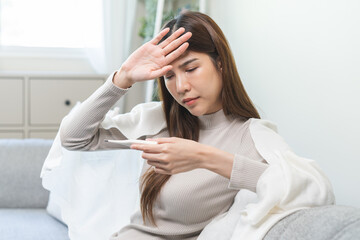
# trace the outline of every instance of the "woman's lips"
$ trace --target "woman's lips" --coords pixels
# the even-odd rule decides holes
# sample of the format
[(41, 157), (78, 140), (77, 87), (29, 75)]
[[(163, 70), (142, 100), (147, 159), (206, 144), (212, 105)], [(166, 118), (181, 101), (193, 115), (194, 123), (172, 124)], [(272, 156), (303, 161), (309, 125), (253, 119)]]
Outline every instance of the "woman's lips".
[(183, 100), (183, 103), (187, 105), (188, 106), (190, 106), (194, 104), (199, 97), (195, 97), (197, 98), (187, 98)]

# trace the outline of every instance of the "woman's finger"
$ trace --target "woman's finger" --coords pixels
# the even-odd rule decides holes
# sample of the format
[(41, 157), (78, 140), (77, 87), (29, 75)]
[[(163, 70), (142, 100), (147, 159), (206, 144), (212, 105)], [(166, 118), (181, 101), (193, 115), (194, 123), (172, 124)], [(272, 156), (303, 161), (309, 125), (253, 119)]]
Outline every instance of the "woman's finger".
[(181, 44), (185, 43), (192, 35), (192, 33), (191, 32), (187, 32), (182, 36), (173, 41), (169, 44), (163, 49), (164, 53), (164, 55), (167, 55), (178, 48)]
[(152, 154), (143, 152), (141, 156), (143, 159), (147, 160), (148, 164), (151, 165), (155, 165), (155, 161), (158, 161), (158, 154)]
[(187, 42), (183, 43), (182, 45), (172, 52), (165, 57), (167, 63), (171, 63), (172, 62), (180, 56), (185, 52), (189, 45), (189, 43)]
[(130, 147), (131, 149), (138, 150), (148, 153), (161, 153), (162, 151), (162, 146), (161, 146), (157, 144), (152, 145), (142, 144), (132, 144)]
[(181, 27), (172, 34), (169, 37), (159, 44), (159, 47), (164, 48), (170, 43), (181, 35), (185, 30), (185, 28)]
[(161, 164), (163, 165), (168, 164), (162, 160), (161, 159), (163, 155), (164, 154), (158, 153), (151, 153), (143, 152), (142, 154), (142, 158), (147, 160), (151, 162), (156, 162), (156, 164)]
[(156, 167), (161, 168), (165, 168), (165, 165), (167, 165), (162, 162), (157, 161), (147, 160), (147, 162), (148, 164), (153, 166)]
[(153, 167), (158, 169), (167, 170), (165, 166), (160, 164), (160, 163), (155, 161), (147, 160), (147, 162), (146, 160), (147, 164)]
[(172, 67), (171, 65), (168, 65), (161, 68), (162, 69), (155, 70), (150, 74), (150, 78), (153, 79), (157, 78), (161, 76), (163, 76), (169, 71), (173, 68)]
[(163, 138), (147, 139), (145, 140), (151, 141), (155, 141), (159, 144), (168, 143), (173, 143), (175, 142), (175, 138), (170, 137), (166, 138), (165, 137)]
[(171, 173), (167, 170), (160, 168), (156, 168), (155, 166), (154, 171), (157, 173), (167, 175), (171, 175)]
[(170, 30), (170, 28), (166, 28), (164, 29), (154, 38), (149, 42), (153, 44), (156, 45), (161, 41), (161, 40)]

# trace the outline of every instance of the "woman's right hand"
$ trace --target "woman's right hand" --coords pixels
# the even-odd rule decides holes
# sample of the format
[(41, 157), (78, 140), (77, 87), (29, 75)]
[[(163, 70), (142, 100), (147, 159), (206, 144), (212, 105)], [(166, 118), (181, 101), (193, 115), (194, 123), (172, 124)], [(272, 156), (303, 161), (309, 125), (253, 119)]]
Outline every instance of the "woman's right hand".
[(169, 64), (185, 52), (189, 44), (186, 41), (192, 36), (190, 31), (179, 37), (185, 30), (184, 28), (180, 28), (162, 42), (158, 44), (163, 37), (168, 33), (170, 29), (166, 28), (159, 33), (155, 38), (141, 46), (128, 57), (114, 77), (113, 81), (115, 85), (121, 88), (130, 88), (134, 83), (154, 79), (164, 75), (173, 68)]

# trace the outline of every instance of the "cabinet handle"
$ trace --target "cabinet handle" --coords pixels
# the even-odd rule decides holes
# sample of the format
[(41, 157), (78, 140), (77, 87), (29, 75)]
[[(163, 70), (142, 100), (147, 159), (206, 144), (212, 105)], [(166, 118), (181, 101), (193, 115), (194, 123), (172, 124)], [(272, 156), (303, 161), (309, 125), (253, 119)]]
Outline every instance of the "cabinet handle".
[(65, 100), (65, 104), (66, 106), (70, 106), (71, 105), (71, 101), (69, 100)]

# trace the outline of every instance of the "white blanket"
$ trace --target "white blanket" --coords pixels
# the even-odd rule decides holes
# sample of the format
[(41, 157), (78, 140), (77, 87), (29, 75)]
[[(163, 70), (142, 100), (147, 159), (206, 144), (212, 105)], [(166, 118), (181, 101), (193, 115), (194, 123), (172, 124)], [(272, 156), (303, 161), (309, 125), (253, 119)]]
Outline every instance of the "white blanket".
[[(60, 205), (62, 216), (69, 228), (69, 234), (72, 240), (93, 239), (108, 239), (110, 234), (124, 226), (130, 218), (131, 213), (138, 205), (134, 204), (134, 198), (139, 197), (134, 189), (136, 180), (139, 176), (141, 163), (136, 158), (141, 159), (136, 153), (129, 155), (122, 151), (82, 152), (73, 152), (67, 151), (61, 147), (59, 137), (57, 137), (42, 170), (43, 186), (50, 191), (55, 198), (56, 203)], [(313, 160), (302, 158), (296, 155), (276, 132), (276, 126), (269, 121), (258, 119), (251, 119), (250, 132), (258, 151), (269, 164), (268, 168), (261, 176), (258, 182), (256, 194), (247, 190), (240, 190), (236, 197), (233, 205), (229, 211), (217, 217), (205, 227), (198, 239), (205, 240), (262, 239), (268, 230), (280, 219), (297, 210), (322, 205), (334, 204), (335, 200), (330, 182), (321, 171)], [(128, 138), (137, 138), (139, 133), (143, 134), (151, 134), (146, 132), (147, 126), (160, 130), (164, 128), (165, 121), (161, 109), (161, 103), (149, 103), (139, 105), (130, 114), (118, 115), (116, 111), (109, 111), (101, 127), (107, 128), (116, 127)], [(124, 171), (123, 166), (132, 166), (131, 163), (136, 163), (133, 171)], [(148, 121), (140, 121), (145, 115)], [(124, 130), (121, 122), (127, 123)], [(130, 129), (137, 129), (133, 133)]]

